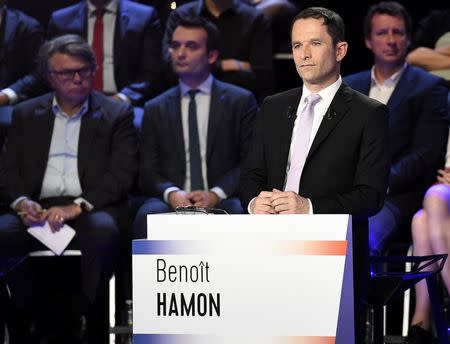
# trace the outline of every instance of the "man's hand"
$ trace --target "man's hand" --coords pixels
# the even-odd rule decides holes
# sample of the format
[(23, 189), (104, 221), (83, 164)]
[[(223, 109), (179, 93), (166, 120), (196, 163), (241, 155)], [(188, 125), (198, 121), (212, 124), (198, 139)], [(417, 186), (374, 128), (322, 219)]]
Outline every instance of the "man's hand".
[(186, 206), (193, 205), (191, 201), (187, 196), (187, 192), (180, 190), (176, 191), (174, 191), (169, 193), (168, 197), (169, 205), (174, 209), (179, 206)]
[(251, 214), (275, 214), (277, 213), (272, 204), (271, 197), (272, 199), (273, 192), (265, 191), (261, 191), (258, 196), (254, 199), (250, 206), (250, 210)]
[(274, 188), (271, 199), (271, 203), (276, 212), (280, 214), (309, 214), (309, 203), (307, 199), (301, 196), (296, 193), (291, 191), (285, 192)]
[(8, 96), (5, 93), (1, 92), (0, 93), (0, 106), (10, 105), (9, 104), (10, 100)]
[(72, 205), (60, 206), (55, 206), (50, 208), (45, 212), (41, 216), (42, 222), (48, 221), (49, 224), (52, 231), (53, 232), (59, 231), (66, 221), (72, 220), (78, 217), (82, 212), (82, 210), (80, 206), (76, 204), (70, 204)]
[(112, 98), (119, 101), (124, 102), (124, 99), (123, 99), (117, 94), (113, 95), (111, 95), (111, 99)]
[(438, 172), (437, 180), (441, 183), (445, 184), (450, 185), (450, 167), (446, 167), (443, 171), (441, 168)]
[(23, 223), (27, 226), (31, 226), (42, 225), (43, 223), (41, 216), (43, 212), (41, 205), (34, 201), (28, 199), (24, 199), (16, 205), (15, 210), (21, 218)]
[(251, 69), (251, 64), (248, 62), (235, 59), (225, 59), (221, 61), (221, 67), (222, 71), (226, 72), (233, 71), (250, 71)]
[(219, 203), (220, 199), (214, 192), (212, 192), (205, 190), (196, 190), (196, 191), (189, 192), (187, 196), (190, 200), (194, 206), (199, 207), (209, 208), (213, 208)]

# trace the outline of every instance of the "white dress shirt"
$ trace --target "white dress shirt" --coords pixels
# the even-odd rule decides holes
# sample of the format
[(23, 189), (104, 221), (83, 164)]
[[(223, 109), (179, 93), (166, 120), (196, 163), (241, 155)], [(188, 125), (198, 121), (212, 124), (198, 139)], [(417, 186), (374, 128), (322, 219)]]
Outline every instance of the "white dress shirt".
[[(209, 189), (207, 177), (207, 165), (206, 161), (208, 128), (213, 77), (211, 75), (201, 84), (196, 88), (200, 91), (195, 95), (197, 115), (197, 119), (199, 139), (201, 159), (203, 183), (205, 187), (205, 191)], [(186, 176), (184, 184), (184, 191), (188, 192), (192, 191), (190, 183), (190, 163), (189, 140), (189, 135), (188, 112), (190, 98), (188, 92), (192, 89), (180, 80), (179, 84), (181, 92), (181, 109), (183, 134), (185, 150), (186, 170)], [(210, 191), (215, 193), (220, 199), (225, 199), (227, 196), (223, 189), (217, 186), (213, 186)], [(168, 196), (170, 192), (180, 190), (176, 187), (170, 187), (164, 191), (163, 197), (166, 203), (168, 203)]]
[(399, 81), (401, 76), (407, 65), (406, 62), (401, 69), (383, 82), (382, 84), (376, 79), (375, 74), (375, 66), (372, 67), (371, 74), (371, 84), (369, 93), (369, 97), (378, 101), (386, 105), (387, 104)]

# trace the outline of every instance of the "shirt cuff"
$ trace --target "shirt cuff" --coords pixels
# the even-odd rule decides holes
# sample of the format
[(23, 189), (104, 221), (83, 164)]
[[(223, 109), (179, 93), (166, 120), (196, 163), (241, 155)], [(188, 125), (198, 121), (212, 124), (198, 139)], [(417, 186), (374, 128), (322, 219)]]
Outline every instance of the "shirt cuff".
[(308, 197), (307, 200), (309, 204), (309, 213), (307, 214), (311, 215), (314, 214), (313, 210), (313, 206), (311, 201)]
[(168, 198), (170, 193), (175, 191), (179, 191), (181, 190), (177, 187), (173, 186), (174, 187), (170, 187), (165, 190), (163, 194), (163, 199), (168, 205), (169, 203)]
[(131, 104), (131, 102), (129, 98), (130, 97), (128, 97), (124, 94), (119, 92), (119, 93), (116, 94), (121, 100), (129, 104)]
[(74, 203), (80, 205), (82, 203), (86, 204), (85, 205), (85, 209), (89, 212), (93, 210), (94, 208), (94, 206), (89, 202), (85, 199), (81, 197), (79, 197), (74, 200)]
[(17, 93), (13, 90), (10, 88), (4, 88), (6, 89), (2, 89), (0, 92), (5, 94), (9, 99), (9, 104), (12, 105), (13, 105), (18, 102), (19, 99)]
[(251, 211), (251, 206), (255, 200), (256, 198), (255, 196), (249, 203), (247, 209), (247, 210), (249, 214), (253, 214)]
[(209, 191), (214, 193), (218, 196), (220, 200), (223, 200), (227, 198), (227, 196), (225, 192), (224, 192), (222, 188), (218, 187), (214, 187), (209, 190)]
[(26, 199), (28, 199), (28, 197), (24, 196), (22, 196), (18, 198), (11, 203), (10, 206), (13, 210), (14, 211), (16, 211), (16, 206), (22, 201)]

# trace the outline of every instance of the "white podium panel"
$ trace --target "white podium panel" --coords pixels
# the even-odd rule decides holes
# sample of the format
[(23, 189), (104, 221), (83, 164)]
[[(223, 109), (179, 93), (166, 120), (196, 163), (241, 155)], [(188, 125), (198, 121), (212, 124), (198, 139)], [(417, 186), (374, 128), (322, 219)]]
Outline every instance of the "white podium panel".
[(135, 344), (231, 344), (323, 344), (354, 344), (353, 307), (353, 286), (351, 244), (351, 218), (347, 215), (334, 215), (308, 216), (303, 215), (253, 216), (245, 215), (195, 216), (175, 215), (149, 215), (148, 220), (148, 240), (133, 240), (133, 334)]

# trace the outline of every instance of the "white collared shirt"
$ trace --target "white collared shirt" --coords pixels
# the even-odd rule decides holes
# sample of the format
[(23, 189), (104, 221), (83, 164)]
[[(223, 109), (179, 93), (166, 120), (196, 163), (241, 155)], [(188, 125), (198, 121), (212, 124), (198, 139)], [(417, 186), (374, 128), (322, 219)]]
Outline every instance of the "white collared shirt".
[(397, 72), (392, 75), (382, 83), (377, 80), (375, 76), (375, 66), (372, 67), (371, 72), (371, 84), (369, 93), (369, 97), (378, 101), (386, 105), (387, 104), (399, 81), (401, 76), (407, 65), (406, 62), (401, 69)]
[[(105, 8), (105, 12), (103, 18), (103, 66), (98, 66), (99, 68), (103, 68), (103, 92), (110, 94), (116, 94), (118, 90), (117, 87), (114, 76), (114, 37), (118, 8), (118, 0), (111, 0)], [(88, 28), (87, 33), (88, 42), (92, 47), (94, 26), (96, 17), (95, 12), (96, 8), (89, 0), (87, 1), (88, 11)]]
[[(197, 119), (199, 139), (201, 159), (203, 183), (207, 191), (209, 188), (207, 177), (207, 165), (206, 161), (208, 128), (209, 120), (211, 98), (211, 94), (213, 79), (211, 73), (206, 80), (196, 88), (199, 92), (195, 95), (197, 115)], [(188, 192), (192, 191), (190, 183), (190, 162), (189, 139), (189, 134), (188, 111), (190, 99), (188, 92), (192, 89), (180, 80), (179, 85), (181, 93), (181, 110), (183, 134), (185, 150), (186, 172), (184, 186), (184, 191)], [(209, 190), (217, 194), (220, 199), (224, 199), (228, 197), (220, 187), (214, 186)], [(168, 196), (170, 192), (180, 190), (176, 187), (171, 187), (166, 189), (163, 195), (164, 200), (168, 203)]]

